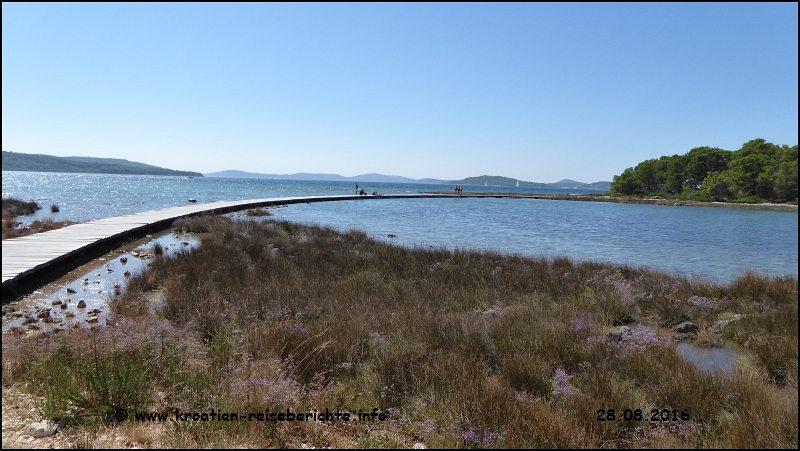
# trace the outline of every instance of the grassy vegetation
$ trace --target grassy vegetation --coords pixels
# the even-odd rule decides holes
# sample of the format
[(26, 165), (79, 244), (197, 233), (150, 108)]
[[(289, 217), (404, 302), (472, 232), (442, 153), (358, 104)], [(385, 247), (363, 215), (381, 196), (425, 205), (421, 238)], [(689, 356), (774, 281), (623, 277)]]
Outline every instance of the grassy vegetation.
[(261, 216), (271, 216), (272, 214), (266, 209), (248, 209), (245, 214), (248, 216), (260, 217)]
[[(22, 227), (18, 227), (17, 216), (30, 215), (43, 208), (34, 201), (26, 202), (18, 199), (8, 198), (2, 200), (2, 239), (14, 238), (61, 228), (76, 223), (71, 221), (55, 221), (51, 218), (33, 221), (29, 226)], [(51, 211), (56, 212), (59, 210), (56, 204), (51, 206)]]
[[(133, 436), (139, 446), (196, 447), (242, 446), (255, 447), (397, 447), (421, 442), (430, 447), (797, 447), (798, 310), (797, 279), (745, 274), (728, 285), (671, 276), (656, 271), (594, 262), (576, 263), (567, 258), (533, 259), (488, 252), (409, 249), (371, 240), (362, 232), (343, 233), (284, 222), (234, 221), (216, 216), (181, 220), (179, 229), (212, 232), (195, 251), (180, 250), (153, 261), (148, 270), (131, 278), (124, 294), (111, 300), (112, 318), (108, 327), (27, 338), (11, 334), (3, 339), (3, 385), (22, 384), (41, 400), (42, 415), (93, 430), (113, 428), (113, 434)], [(717, 337), (737, 342), (751, 355), (729, 377), (701, 372), (677, 354), (674, 339), (662, 330), (640, 327), (622, 342), (607, 336), (633, 317), (669, 327), (691, 318), (700, 327), (699, 337), (713, 343), (711, 325), (734, 314), (745, 315), (725, 326)], [(113, 422), (114, 410), (210, 412), (211, 408), (227, 412), (342, 410), (389, 412), (389, 422), (171, 422), (151, 434), (142, 424)], [(598, 421), (598, 409), (615, 409), (617, 418), (627, 409), (640, 409), (648, 420), (652, 409), (686, 410), (689, 421)], [(163, 305), (154, 318), (149, 312), (149, 292), (163, 289)]]
[(3, 219), (32, 214), (41, 209), (42, 207), (34, 201), (26, 202), (18, 199), (10, 198), (2, 198), (2, 215)]

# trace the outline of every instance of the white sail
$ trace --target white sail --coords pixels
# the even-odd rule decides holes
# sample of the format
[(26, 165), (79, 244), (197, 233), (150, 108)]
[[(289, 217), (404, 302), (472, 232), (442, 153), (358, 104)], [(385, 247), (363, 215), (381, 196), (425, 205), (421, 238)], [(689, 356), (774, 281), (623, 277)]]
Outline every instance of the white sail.
[(519, 182), (517, 179), (516, 183), (516, 187), (519, 187)]

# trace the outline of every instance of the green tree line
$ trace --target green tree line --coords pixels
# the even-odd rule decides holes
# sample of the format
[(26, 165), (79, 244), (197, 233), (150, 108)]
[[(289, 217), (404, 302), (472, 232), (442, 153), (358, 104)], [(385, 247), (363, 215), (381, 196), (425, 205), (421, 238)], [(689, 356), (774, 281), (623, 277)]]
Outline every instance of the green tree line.
[(628, 168), (620, 175), (615, 175), (610, 190), (612, 195), (661, 196), (671, 198), (702, 201), (757, 202), (766, 201), (798, 201), (798, 146), (776, 145), (759, 138), (746, 142), (740, 150), (732, 151), (708, 147), (696, 147), (684, 155), (665, 156), (641, 162), (634, 168)]

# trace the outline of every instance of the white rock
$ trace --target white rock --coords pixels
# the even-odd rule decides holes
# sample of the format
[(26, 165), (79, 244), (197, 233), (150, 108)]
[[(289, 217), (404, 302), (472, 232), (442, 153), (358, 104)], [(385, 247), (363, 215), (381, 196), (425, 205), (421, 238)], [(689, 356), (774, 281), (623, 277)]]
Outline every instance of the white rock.
[(30, 425), (27, 430), (28, 434), (36, 438), (48, 437), (54, 435), (58, 430), (60, 424), (47, 420), (43, 420), (41, 421)]

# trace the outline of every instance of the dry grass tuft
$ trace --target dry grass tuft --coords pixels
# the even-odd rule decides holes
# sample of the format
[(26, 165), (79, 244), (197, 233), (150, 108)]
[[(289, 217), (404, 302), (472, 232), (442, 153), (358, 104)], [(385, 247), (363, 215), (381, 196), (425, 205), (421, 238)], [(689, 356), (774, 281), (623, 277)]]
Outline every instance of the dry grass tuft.
[[(107, 411), (123, 405), (143, 411), (259, 411), (332, 409), (388, 412), (390, 420), (380, 423), (174, 423), (161, 436), (148, 429), (130, 428), (125, 435), (144, 446), (196, 447), (228, 446), (409, 447), (420, 441), (430, 447), (797, 447), (797, 280), (746, 274), (727, 286), (624, 266), (573, 261), (564, 257), (535, 259), (460, 250), (404, 248), (372, 240), (358, 230), (344, 233), (279, 221), (237, 222), (213, 216), (181, 220), (176, 227), (184, 231), (211, 232), (200, 247), (156, 259), (148, 270), (131, 278), (125, 294), (114, 300), (112, 324), (95, 332), (76, 331), (30, 340), (12, 336), (3, 340), (3, 384), (17, 383), (44, 397), (43, 411), (48, 417), (68, 420), (88, 428), (109, 426)], [(702, 325), (698, 341), (713, 345), (732, 339), (751, 352), (751, 361), (729, 376), (709, 375), (680, 358), (670, 335), (630, 322), (644, 315), (667, 327), (689, 319)], [(162, 288), (165, 300), (157, 318), (148, 313), (146, 291)], [(725, 311), (745, 315), (716, 334), (708, 328)], [(624, 418), (626, 409), (640, 409), (640, 420), (598, 421), (598, 410)], [(111, 396), (89, 377), (88, 368), (102, 368), (106, 382), (117, 387)], [(632, 330), (621, 341), (606, 335), (627, 323)], [(650, 421), (653, 409), (669, 414), (669, 421)], [(685, 411), (690, 419), (672, 419)]]

